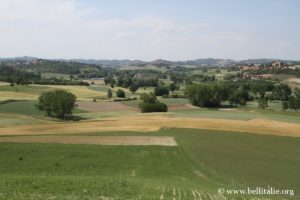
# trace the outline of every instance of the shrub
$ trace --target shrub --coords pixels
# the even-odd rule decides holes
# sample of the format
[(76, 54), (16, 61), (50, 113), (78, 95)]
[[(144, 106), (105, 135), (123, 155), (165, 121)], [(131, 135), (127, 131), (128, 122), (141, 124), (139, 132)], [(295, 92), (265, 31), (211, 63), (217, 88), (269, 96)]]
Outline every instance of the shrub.
[(139, 106), (141, 108), (141, 112), (143, 113), (156, 112), (167, 112), (168, 110), (168, 108), (166, 104), (159, 102), (155, 103), (151, 103), (143, 102), (144, 103), (140, 103)]
[(116, 95), (118, 98), (125, 98), (125, 92), (123, 90), (119, 89), (118, 88)]
[(142, 114), (143, 113), (154, 112), (167, 112), (168, 110), (168, 109), (167, 105), (158, 101), (156, 96), (152, 92), (148, 94), (146, 93), (141, 94), (141, 95), (140, 99), (144, 101), (138, 105), (141, 109)]

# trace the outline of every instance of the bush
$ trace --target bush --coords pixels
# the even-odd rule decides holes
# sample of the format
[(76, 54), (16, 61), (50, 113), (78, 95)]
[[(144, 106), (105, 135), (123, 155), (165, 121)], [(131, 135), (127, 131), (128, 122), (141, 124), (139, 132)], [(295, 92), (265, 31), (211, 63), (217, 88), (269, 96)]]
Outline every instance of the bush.
[(118, 98), (125, 98), (125, 92), (123, 90), (119, 89), (118, 88), (116, 95)]
[(137, 100), (137, 98), (135, 97), (133, 98), (126, 98), (116, 99), (112, 100), (115, 102), (124, 101), (128, 101)]
[(141, 112), (143, 113), (156, 112), (167, 112), (168, 110), (168, 108), (166, 104), (158, 102), (159, 103), (152, 103), (142, 102), (144, 103), (140, 103), (139, 106), (141, 108)]

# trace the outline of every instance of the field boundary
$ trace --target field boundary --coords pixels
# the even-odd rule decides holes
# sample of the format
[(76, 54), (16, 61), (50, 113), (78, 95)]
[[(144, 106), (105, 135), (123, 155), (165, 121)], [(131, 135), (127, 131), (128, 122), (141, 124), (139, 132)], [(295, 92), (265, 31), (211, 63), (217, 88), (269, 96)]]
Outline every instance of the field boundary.
[(152, 146), (177, 146), (176, 140), (172, 137), (160, 136), (17, 136), (15, 137), (0, 137), (0, 143), (42, 143), (65, 144), (80, 144), (101, 145), (129, 145)]

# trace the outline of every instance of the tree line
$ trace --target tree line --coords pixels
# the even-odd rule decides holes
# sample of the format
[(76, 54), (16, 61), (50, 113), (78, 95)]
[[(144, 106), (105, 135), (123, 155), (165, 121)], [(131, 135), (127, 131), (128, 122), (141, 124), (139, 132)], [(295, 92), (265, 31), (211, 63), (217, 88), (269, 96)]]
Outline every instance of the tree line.
[(251, 81), (249, 82), (231, 82), (217, 83), (195, 84), (191, 84), (186, 86), (185, 93), (186, 98), (188, 98), (193, 105), (201, 107), (222, 107), (222, 102), (227, 101), (229, 102), (231, 106), (246, 106), (248, 101), (257, 100), (258, 106), (259, 108), (264, 109), (268, 106), (268, 102), (271, 101), (278, 100), (282, 102), (282, 110), (291, 109), (297, 110), (300, 109), (300, 89), (295, 89), (295, 92), (293, 93), (291, 88), (286, 84), (274, 84), (273, 82), (263, 81)]

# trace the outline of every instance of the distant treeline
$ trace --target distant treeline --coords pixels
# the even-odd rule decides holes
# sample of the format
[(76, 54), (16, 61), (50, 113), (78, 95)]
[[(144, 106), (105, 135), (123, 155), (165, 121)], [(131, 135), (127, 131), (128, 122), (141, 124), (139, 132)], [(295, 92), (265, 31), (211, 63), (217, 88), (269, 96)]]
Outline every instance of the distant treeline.
[(185, 95), (190, 101), (193, 105), (201, 107), (221, 107), (222, 102), (227, 101), (233, 106), (235, 105), (245, 106), (247, 103), (247, 101), (257, 99), (258, 107), (264, 109), (268, 106), (268, 101), (278, 100), (282, 102), (282, 109), (285, 110), (289, 108), (296, 110), (300, 109), (300, 90), (296, 89), (293, 95), (292, 90), (287, 84), (278, 84), (274, 82), (266, 81), (225, 81), (227, 82), (211, 83), (193, 84), (187, 85), (185, 91)]

